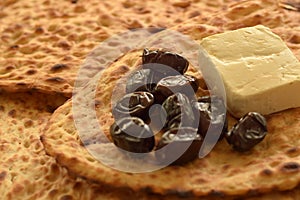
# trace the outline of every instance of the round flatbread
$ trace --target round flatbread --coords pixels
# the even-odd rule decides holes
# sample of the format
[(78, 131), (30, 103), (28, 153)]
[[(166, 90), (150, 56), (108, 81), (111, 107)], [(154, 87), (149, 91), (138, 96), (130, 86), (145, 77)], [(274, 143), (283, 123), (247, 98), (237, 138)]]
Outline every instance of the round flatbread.
[[(108, 163), (112, 157), (111, 162), (117, 162), (122, 165), (132, 167), (145, 164), (130, 158), (113, 148), (113, 144), (98, 134), (98, 129), (93, 130), (94, 135), (87, 134), (80, 138), (73, 119), (79, 117), (72, 114), (72, 101), (70, 100), (56, 111), (46, 127), (42, 140), (48, 153), (56, 158), (59, 163), (68, 168), (71, 172), (97, 182), (117, 187), (127, 187), (132, 189), (164, 194), (172, 194), (201, 196), (210, 194), (221, 195), (237, 195), (268, 192), (275, 189), (280, 190), (287, 190), (296, 187), (300, 180), (300, 151), (299, 147), (300, 123), (300, 108), (292, 109), (267, 116), (269, 132), (264, 141), (247, 153), (234, 152), (224, 140), (218, 143), (210, 154), (203, 159), (198, 159), (183, 166), (170, 166), (154, 172), (139, 174), (121, 172), (108, 167), (101, 163), (88, 152), (87, 148), (106, 156)], [(183, 32), (187, 33), (194, 39), (199, 40), (205, 36), (218, 32), (248, 26), (263, 24), (270, 27), (285, 40), (297, 56), (299, 51), (298, 45), (293, 38), (299, 36), (295, 30), (294, 21), (281, 8), (267, 1), (250, 1), (233, 7), (227, 12), (207, 19), (207, 25), (189, 23), (176, 27)], [(111, 113), (111, 95), (118, 81), (123, 75), (136, 68), (140, 62), (141, 51), (133, 51), (122, 57), (105, 69), (100, 80), (93, 80), (98, 82), (95, 100), (91, 105), (95, 105), (97, 117), (104, 133), (108, 135), (109, 128), (113, 121)], [(90, 123), (91, 119), (82, 117), (82, 125)], [(262, 14), (275, 13), (274, 15), (268, 14), (265, 19)], [(294, 36), (288, 36), (287, 32)], [(265, 8), (264, 5), (271, 5)], [(283, 31), (282, 27), (287, 27)], [(93, 94), (85, 94), (88, 96)]]
[[(299, 151), (299, 141), (300, 109), (293, 109), (267, 116), (269, 133), (264, 140), (252, 150), (246, 153), (240, 153), (233, 151), (229, 145), (224, 141), (219, 142), (208, 156), (203, 159), (198, 159), (183, 166), (172, 166), (153, 172), (142, 174), (134, 174), (121, 172), (110, 168), (104, 165), (96, 159), (85, 149), (88, 148), (103, 155), (113, 163), (117, 160), (118, 164), (132, 167), (143, 164), (136, 160), (130, 159), (122, 153), (114, 149), (112, 143), (100, 142), (105, 141), (95, 127), (94, 133), (99, 133), (94, 135), (84, 135), (80, 139), (74, 123), (74, 117), (72, 113), (72, 101), (69, 101), (58, 109), (53, 115), (46, 128), (42, 140), (48, 153), (56, 158), (58, 162), (67, 167), (70, 171), (94, 181), (107, 184), (118, 187), (129, 187), (135, 190), (146, 190), (161, 194), (176, 193), (182, 194), (191, 193), (194, 195), (207, 195), (212, 193), (216, 193), (234, 195), (244, 194), (250, 192), (266, 192), (275, 188), (282, 190), (290, 189), (296, 186), (300, 177), (299, 172), (300, 168)], [(136, 59), (140, 59), (135, 51), (125, 56), (105, 70), (106, 74), (98, 85), (98, 89), (96, 93), (96, 107), (97, 115), (103, 131), (108, 135), (109, 128), (113, 121), (110, 105), (110, 97), (116, 82), (122, 75), (125, 71), (129, 70), (128, 61)], [(82, 118), (82, 125), (90, 123), (92, 119), (86, 118)]]

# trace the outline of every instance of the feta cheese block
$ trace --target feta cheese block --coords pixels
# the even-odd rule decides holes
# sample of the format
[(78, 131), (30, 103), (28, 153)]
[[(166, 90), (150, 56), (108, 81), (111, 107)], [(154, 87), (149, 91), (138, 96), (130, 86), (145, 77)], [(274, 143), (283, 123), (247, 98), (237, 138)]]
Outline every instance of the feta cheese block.
[(241, 117), (247, 113), (253, 111), (258, 112), (265, 115), (291, 108), (300, 107), (300, 63), (283, 41), (267, 27), (259, 25), (253, 27), (249, 27), (214, 35), (204, 38), (201, 42), (201, 46), (207, 51), (208, 55), (216, 67), (222, 78), (225, 87), (228, 111), (235, 117)]

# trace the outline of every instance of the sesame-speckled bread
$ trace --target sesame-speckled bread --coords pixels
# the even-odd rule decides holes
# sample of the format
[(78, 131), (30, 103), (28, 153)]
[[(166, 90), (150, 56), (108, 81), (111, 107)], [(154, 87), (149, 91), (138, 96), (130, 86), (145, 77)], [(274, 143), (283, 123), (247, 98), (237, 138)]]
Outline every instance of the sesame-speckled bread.
[(136, 28), (155, 27), (161, 27), (166, 28), (171, 27), (193, 17), (201, 15), (206, 16), (211, 12), (218, 10), (226, 6), (232, 0), (217, 0), (213, 1), (209, 0), (193, 0), (189, 1), (179, 0), (172, 1), (156, 0), (147, 1), (131, 0), (120, 0), (116, 1), (106, 0), (65, 0), (57, 2), (56, 0), (43, 0), (39, 1), (33, 0), (4, 0), (0, 2), (0, 19), (1, 23), (0, 30), (0, 87), (8, 91), (14, 91), (37, 90), (47, 93), (57, 92), (62, 93), (66, 96), (70, 97), (72, 93), (73, 85), (78, 69), (89, 52), (101, 42), (114, 34), (123, 32), (127, 30)]

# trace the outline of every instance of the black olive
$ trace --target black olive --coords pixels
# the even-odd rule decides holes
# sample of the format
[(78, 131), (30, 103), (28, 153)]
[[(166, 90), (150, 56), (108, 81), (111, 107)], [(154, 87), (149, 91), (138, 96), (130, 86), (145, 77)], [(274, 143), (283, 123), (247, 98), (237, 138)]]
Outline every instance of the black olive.
[(134, 92), (132, 93), (126, 94), (123, 98), (119, 100), (113, 108), (112, 113), (115, 119), (116, 120), (121, 119), (120, 118), (133, 116), (142, 118), (145, 122), (149, 120), (149, 116), (148, 114), (149, 108), (153, 105), (154, 101), (154, 97), (151, 93), (147, 92)]
[[(203, 96), (198, 99), (198, 101), (194, 102), (193, 103), (193, 107), (194, 111), (199, 113), (200, 117), (200, 118), (198, 126), (198, 133), (204, 138), (206, 135), (209, 128), (210, 126), (211, 134), (216, 134), (216, 137), (218, 137), (220, 141), (228, 130), (228, 121), (226, 116), (226, 112), (222, 113), (222, 107), (224, 111), (225, 110), (225, 106), (223, 101), (220, 98), (208, 96)], [(222, 130), (221, 135), (216, 131), (218, 130)]]
[[(187, 70), (189, 63), (185, 58), (178, 54), (165, 51), (144, 49), (142, 57), (143, 68), (150, 68), (163, 74), (168, 75), (173, 75), (184, 74)], [(161, 66), (164, 65), (165, 67)], [(161, 65), (156, 65), (159, 64)], [(168, 68), (170, 67), (171, 69)]]
[(169, 76), (162, 79), (158, 82), (156, 87), (155, 88), (155, 92), (156, 102), (159, 103), (163, 101), (168, 97), (175, 93), (179, 92), (184, 94), (189, 97), (193, 97), (198, 89), (199, 85), (199, 81), (196, 77), (189, 75), (178, 75), (176, 76)]
[(167, 98), (162, 105), (163, 108), (165, 112), (162, 112), (162, 114), (161, 118), (166, 120), (166, 122), (164, 128), (185, 127), (195, 127), (196, 129), (195, 123), (197, 120), (197, 116), (193, 111), (192, 106), (188, 97), (185, 95), (181, 93), (175, 93)]
[(129, 75), (128, 79), (127, 77), (126, 88), (126, 93), (129, 93), (137, 91), (142, 91), (153, 92), (154, 89), (156, 85), (163, 77), (163, 75), (150, 69), (142, 69), (138, 70)]
[(267, 133), (267, 124), (266, 120), (261, 114), (254, 112), (250, 112), (240, 119), (225, 136), (229, 144), (236, 150), (241, 152), (250, 150), (252, 148), (263, 140)]
[(169, 130), (164, 133), (161, 139), (160, 139), (156, 148), (155, 155), (157, 159), (160, 164), (164, 164), (181, 165), (191, 161), (197, 158), (203, 141), (202, 137), (197, 133), (197, 129), (190, 127), (182, 127), (180, 128), (174, 128)]
[(150, 152), (154, 148), (155, 142), (154, 135), (152, 131), (148, 125), (144, 123), (145, 122), (141, 119), (136, 117), (128, 117), (121, 119), (112, 124), (110, 128), (110, 134), (115, 145), (126, 151), (137, 153), (145, 153)]

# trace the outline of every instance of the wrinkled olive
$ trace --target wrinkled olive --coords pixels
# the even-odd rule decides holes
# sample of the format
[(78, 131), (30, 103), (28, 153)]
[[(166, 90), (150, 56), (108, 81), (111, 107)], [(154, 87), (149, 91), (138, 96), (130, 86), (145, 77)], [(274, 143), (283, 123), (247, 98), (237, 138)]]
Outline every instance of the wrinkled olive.
[(112, 113), (115, 119), (116, 120), (121, 119), (120, 118), (133, 116), (142, 118), (145, 122), (149, 120), (149, 116), (148, 114), (149, 108), (153, 105), (154, 101), (154, 97), (151, 93), (147, 92), (134, 92), (132, 93), (126, 94), (123, 98), (119, 100), (113, 108)]
[(175, 93), (167, 98), (162, 105), (163, 108), (165, 112), (162, 113), (162, 115), (166, 115), (167, 116), (162, 116), (162, 119), (166, 119), (165, 128), (184, 127), (195, 127), (196, 129), (195, 123), (198, 117), (197, 117), (193, 111), (189, 98), (185, 95), (181, 93)]
[(158, 103), (164, 100), (168, 97), (177, 92), (182, 93), (189, 97), (193, 97), (198, 88), (199, 84), (199, 80), (195, 77), (190, 75), (178, 75), (176, 76), (169, 76), (162, 79), (158, 82), (156, 87), (155, 88), (155, 94)]
[(236, 150), (241, 152), (250, 150), (252, 148), (263, 140), (267, 133), (267, 124), (266, 120), (261, 114), (254, 112), (250, 112), (239, 120), (226, 135), (226, 138), (229, 144)]
[[(215, 134), (219, 139), (220, 141), (224, 136), (226, 132), (227, 134), (228, 128), (228, 121), (226, 116), (226, 112), (222, 113), (222, 108), (226, 109), (225, 108), (224, 101), (223, 103), (222, 99), (215, 97), (205, 96), (199, 98), (197, 102), (193, 102), (193, 107), (194, 111), (199, 113), (200, 117), (199, 123), (198, 126), (198, 133), (204, 138), (206, 135), (209, 127), (211, 127), (211, 134)], [(221, 135), (216, 131), (218, 130), (222, 130)]]
[(154, 148), (155, 142), (154, 134), (148, 125), (144, 123), (145, 122), (141, 119), (136, 117), (128, 117), (121, 119), (112, 124), (110, 128), (110, 134), (115, 145), (126, 151), (137, 153), (145, 153), (149, 152)]
[(153, 92), (154, 89), (156, 85), (163, 77), (163, 75), (153, 71), (154, 70), (148, 69), (141, 69), (134, 72), (128, 76), (126, 84), (126, 93), (129, 93), (137, 91), (142, 91)]
[[(168, 75), (173, 75), (184, 74), (187, 70), (189, 63), (185, 58), (178, 54), (165, 51), (144, 49), (142, 57), (143, 68), (150, 68), (163, 74)], [(162, 67), (161, 65), (165, 65), (167, 67)], [(168, 70), (170, 66), (172, 70)], [(156, 64), (162, 64), (160, 65), (154, 65)]]
[(159, 163), (164, 164), (181, 165), (191, 161), (198, 157), (199, 151), (203, 141), (202, 137), (197, 133), (197, 129), (190, 127), (182, 127), (180, 128), (174, 128), (169, 130), (164, 133), (162, 137), (159, 141), (156, 150), (155, 155)]

